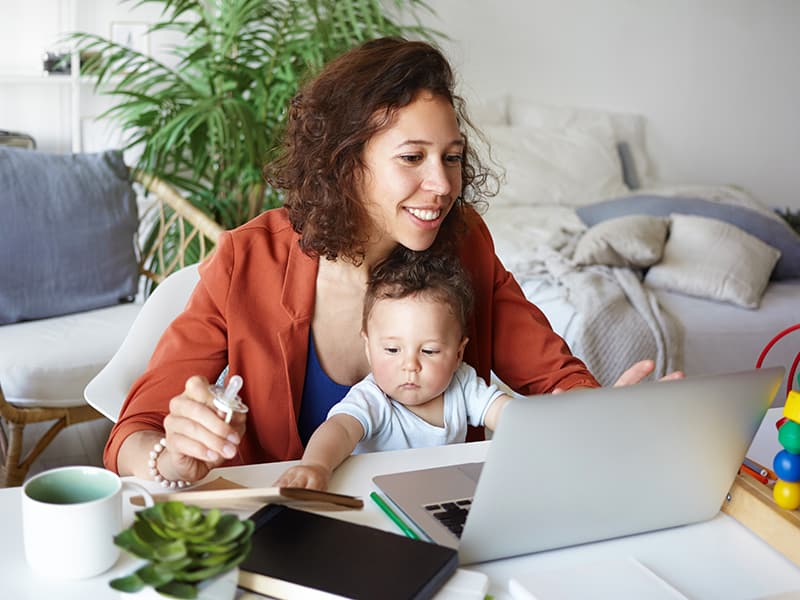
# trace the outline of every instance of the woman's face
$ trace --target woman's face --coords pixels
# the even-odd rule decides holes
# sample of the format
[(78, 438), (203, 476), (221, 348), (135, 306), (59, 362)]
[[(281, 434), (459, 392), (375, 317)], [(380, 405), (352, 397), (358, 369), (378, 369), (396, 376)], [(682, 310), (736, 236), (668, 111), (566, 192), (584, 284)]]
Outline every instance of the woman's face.
[(461, 192), (461, 172), (464, 142), (459, 129), (454, 109), (446, 99), (427, 92), (421, 92), (411, 103), (397, 111), (390, 126), (374, 135), (367, 143), (364, 150), (365, 171), (363, 193), (364, 202), (373, 222), (368, 253), (376, 257), (383, 257), (398, 243), (414, 251), (425, 250), (432, 245), (443, 221)]

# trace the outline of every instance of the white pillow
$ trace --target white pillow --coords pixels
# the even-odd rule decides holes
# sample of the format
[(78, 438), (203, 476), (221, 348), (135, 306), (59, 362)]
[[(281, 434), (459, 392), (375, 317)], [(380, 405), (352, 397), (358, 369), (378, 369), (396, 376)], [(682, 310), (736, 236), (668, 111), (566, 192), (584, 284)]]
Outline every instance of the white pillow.
[[(610, 136), (568, 129), (557, 131), (515, 126), (487, 126), (482, 129), (491, 147), (490, 166), (497, 165), (505, 172), (499, 195), (491, 200), (491, 204), (508, 205), (557, 204), (569, 206), (579, 206), (628, 193), (628, 189), (623, 183), (621, 166), (613, 140)], [(486, 147), (478, 149), (480, 155), (486, 159)]]
[(635, 114), (611, 112), (602, 110), (564, 106), (556, 106), (511, 96), (508, 107), (510, 123), (514, 125), (530, 126), (552, 130), (568, 128), (584, 131), (608, 131), (612, 136), (615, 143), (623, 142), (627, 144), (636, 171), (636, 175), (640, 186), (649, 185), (656, 177), (646, 148), (646, 122), (644, 116)]
[(669, 238), (665, 246), (662, 261), (650, 268), (645, 277), (645, 283), (652, 287), (727, 302), (749, 308), (758, 308), (772, 271), (780, 256), (779, 251), (739, 228), (722, 221), (692, 215), (672, 214)]
[(579, 265), (589, 265), (598, 264), (616, 267), (641, 268), (649, 267), (661, 260), (669, 225), (669, 218), (644, 215), (631, 215), (606, 220), (588, 229), (579, 239), (572, 259)]

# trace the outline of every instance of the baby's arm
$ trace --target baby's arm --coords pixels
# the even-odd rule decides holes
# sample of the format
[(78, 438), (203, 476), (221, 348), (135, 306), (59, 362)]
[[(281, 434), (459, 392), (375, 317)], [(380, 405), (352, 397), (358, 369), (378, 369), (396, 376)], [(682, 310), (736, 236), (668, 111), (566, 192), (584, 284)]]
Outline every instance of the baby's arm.
[(502, 394), (494, 400), (488, 409), (484, 418), (484, 423), (490, 430), (495, 431), (503, 410), (507, 403), (513, 399), (510, 395)]
[(323, 490), (327, 489), (329, 481), (334, 469), (340, 465), (352, 452), (363, 436), (364, 430), (360, 422), (352, 416), (345, 414), (335, 414), (322, 423), (312, 435), (306, 447), (300, 464), (286, 470), (273, 485), (284, 487), (300, 487)]

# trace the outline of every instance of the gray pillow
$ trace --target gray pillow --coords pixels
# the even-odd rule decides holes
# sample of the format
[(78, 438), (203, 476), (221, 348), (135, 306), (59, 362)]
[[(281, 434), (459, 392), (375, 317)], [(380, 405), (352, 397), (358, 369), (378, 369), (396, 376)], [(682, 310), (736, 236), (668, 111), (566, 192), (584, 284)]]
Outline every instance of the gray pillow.
[(578, 207), (575, 211), (588, 227), (609, 219), (634, 214), (641, 214), (666, 217), (674, 213), (695, 215), (724, 221), (743, 230), (780, 251), (781, 256), (772, 273), (772, 280), (800, 278), (800, 236), (786, 223), (779, 218), (774, 218), (749, 208), (697, 198), (644, 195), (627, 196)]
[(622, 169), (623, 181), (631, 190), (635, 190), (641, 187), (639, 175), (636, 167), (636, 163), (630, 147), (627, 142), (617, 142), (617, 151), (619, 156)]
[(575, 263), (579, 265), (589, 265), (600, 264), (614, 267), (643, 268), (649, 267), (661, 259), (669, 225), (669, 219), (644, 215), (630, 215), (604, 221), (590, 228), (579, 238), (573, 256)]
[(138, 271), (134, 240), (138, 224), (138, 214), (136, 200), (121, 153), (117, 151), (89, 154), (64, 155), (0, 147), (0, 308), (0, 324), (60, 315), (93, 309), (131, 300), (137, 292)]

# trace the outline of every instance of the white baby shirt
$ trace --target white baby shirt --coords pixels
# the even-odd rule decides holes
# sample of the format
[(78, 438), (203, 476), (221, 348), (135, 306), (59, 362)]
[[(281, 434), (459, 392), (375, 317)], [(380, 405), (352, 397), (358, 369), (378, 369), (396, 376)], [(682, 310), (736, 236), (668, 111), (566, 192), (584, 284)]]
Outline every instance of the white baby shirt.
[(486, 384), (469, 364), (461, 363), (444, 394), (444, 427), (438, 427), (427, 422), (382, 392), (371, 374), (353, 386), (346, 396), (329, 410), (328, 417), (337, 414), (347, 414), (357, 419), (366, 432), (353, 453), (359, 453), (435, 446), (462, 442), (466, 440), (467, 425), (482, 426), (486, 412), (493, 401), (503, 393), (494, 385)]

